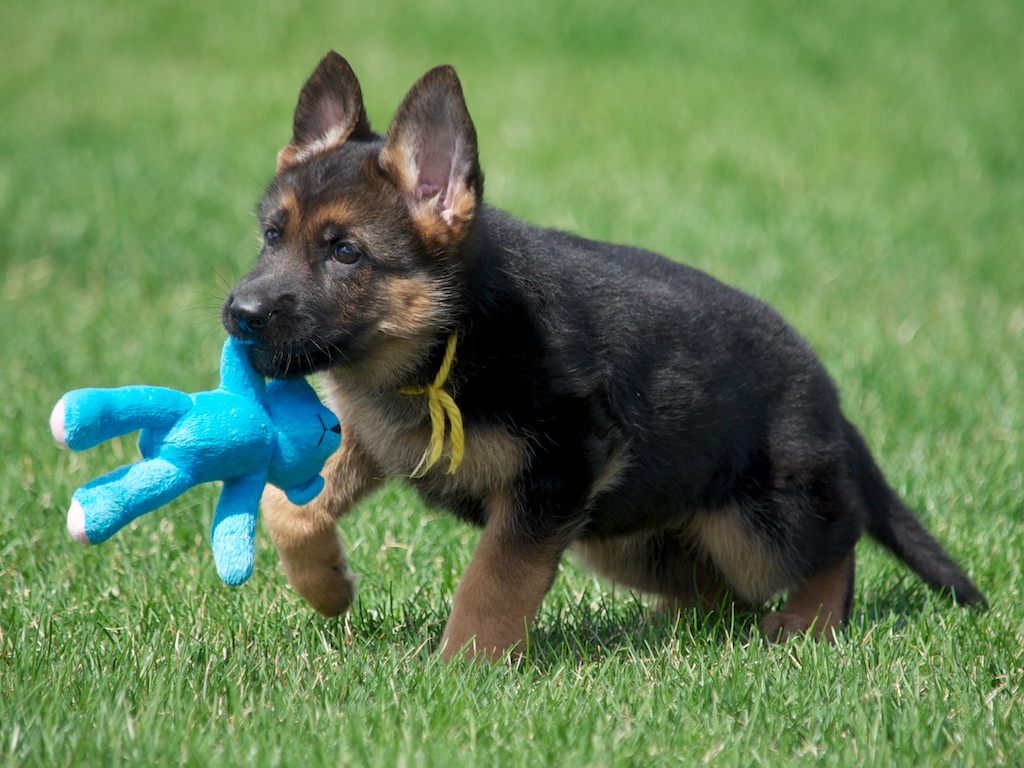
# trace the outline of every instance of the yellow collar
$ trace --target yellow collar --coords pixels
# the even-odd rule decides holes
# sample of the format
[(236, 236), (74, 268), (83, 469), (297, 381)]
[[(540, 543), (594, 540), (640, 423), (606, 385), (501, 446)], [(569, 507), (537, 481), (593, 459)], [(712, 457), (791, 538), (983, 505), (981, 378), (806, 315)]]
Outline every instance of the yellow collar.
[(433, 382), (425, 386), (409, 386), (400, 388), (399, 393), (407, 395), (427, 395), (432, 427), (430, 442), (418, 464), (410, 476), (414, 478), (423, 477), (441, 457), (445, 439), (445, 418), (450, 424), (450, 432), (451, 452), (447, 474), (454, 474), (463, 459), (464, 451), (464, 433), (461, 413), (452, 396), (443, 389), (450, 374), (454, 361), (458, 335), (454, 332), (449, 338), (441, 366)]

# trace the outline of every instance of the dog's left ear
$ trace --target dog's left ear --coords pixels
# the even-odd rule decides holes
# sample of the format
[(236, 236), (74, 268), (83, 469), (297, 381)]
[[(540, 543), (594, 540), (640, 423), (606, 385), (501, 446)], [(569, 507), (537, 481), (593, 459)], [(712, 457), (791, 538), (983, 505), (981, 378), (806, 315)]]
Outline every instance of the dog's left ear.
[(461, 239), (477, 208), (482, 194), (483, 179), (479, 165), (475, 130), (467, 109), (458, 77), (453, 67), (443, 66), (431, 70), (416, 83), (404, 99), (391, 124), (380, 157), (381, 166), (403, 194), (416, 224), (424, 238), (446, 246)]

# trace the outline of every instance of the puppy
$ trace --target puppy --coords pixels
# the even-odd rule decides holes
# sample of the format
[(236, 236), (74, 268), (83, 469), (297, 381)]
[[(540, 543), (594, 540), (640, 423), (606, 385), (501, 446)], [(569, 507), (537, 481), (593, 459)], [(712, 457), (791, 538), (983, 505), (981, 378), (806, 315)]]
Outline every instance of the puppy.
[(454, 69), (434, 68), (410, 89), (384, 137), (371, 130), (356, 77), (343, 57), (329, 52), (299, 93), (291, 142), (278, 154), (277, 171), (258, 207), (263, 244), (258, 262), (226, 298), (222, 321), (230, 333), (248, 342), (251, 361), (267, 377), (321, 376), (328, 402), (343, 422), (344, 443), (326, 467), (327, 488), (312, 504), (297, 508), (272, 489), (264, 500), (265, 521), (292, 586), (320, 612), (331, 617), (348, 609), (354, 591), (335, 521), (387, 477), (405, 477), (426, 501), (482, 528), (479, 544), (456, 590), (441, 646), (442, 656), (496, 657), (518, 651), (565, 551), (574, 548), (588, 566), (628, 588), (660, 595), (669, 608), (712, 607), (729, 598), (755, 606), (785, 591), (784, 605), (760, 619), (760, 629), (771, 641), (806, 632), (829, 639), (850, 614), (856, 543), (864, 528), (932, 586), (964, 604), (985, 606), (985, 598), (890, 488), (857, 430), (842, 414), (834, 384), (809, 346), (771, 307), (698, 271), (652, 253), (533, 227), (483, 203), (476, 134)]

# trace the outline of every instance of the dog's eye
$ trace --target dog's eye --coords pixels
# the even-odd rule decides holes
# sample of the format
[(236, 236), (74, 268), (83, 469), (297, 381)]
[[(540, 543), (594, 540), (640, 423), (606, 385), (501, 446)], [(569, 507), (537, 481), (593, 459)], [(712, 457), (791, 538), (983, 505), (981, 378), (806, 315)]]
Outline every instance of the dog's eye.
[(267, 227), (263, 233), (263, 239), (266, 244), (271, 244), (280, 239), (281, 234), (278, 228), (274, 227)]
[(361, 254), (357, 246), (347, 241), (340, 241), (333, 244), (331, 248), (331, 258), (338, 263), (347, 264), (353, 264), (360, 258)]

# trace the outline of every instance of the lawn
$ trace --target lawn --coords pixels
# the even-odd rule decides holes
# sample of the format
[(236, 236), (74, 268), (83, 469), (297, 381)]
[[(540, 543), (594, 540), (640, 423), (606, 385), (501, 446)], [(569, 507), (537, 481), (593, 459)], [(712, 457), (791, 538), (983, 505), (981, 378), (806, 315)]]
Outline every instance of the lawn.
[[(1024, 765), (1024, 198), (1024, 5), (1019, 0), (795, 3), (742, 0), (462, 3), (425, 0), (390, 2), (6, 2), (0, 32), (0, 449), (0, 765), (568, 765)], [(861, 545), (854, 618), (835, 648), (806, 642), (771, 647), (758, 638), (750, 615), (652, 619), (644, 599), (599, 580), (567, 558), (519, 663), (447, 668), (432, 655), (477, 534), (392, 484), (340, 523), (362, 588), (353, 612), (340, 622), (320, 619), (288, 589), (268, 539), (261, 530), (255, 576), (239, 589), (217, 579), (207, 539), (218, 488), (199, 487), (96, 548), (82, 548), (65, 533), (65, 511), (76, 486), (138, 455), (131, 435), (76, 456), (59, 450), (48, 435), (47, 414), (64, 390), (147, 382), (193, 391), (216, 386), (220, 301), (257, 252), (251, 211), (290, 132), (292, 107), (302, 81), (329, 47), (344, 53), (360, 76), (371, 121), (382, 130), (408, 86), (433, 64), (455, 64), (478, 130), (489, 201), (534, 222), (655, 249), (706, 270), (777, 305), (818, 350), (893, 483), (988, 593), (988, 614), (954, 609), (869, 541)]]

